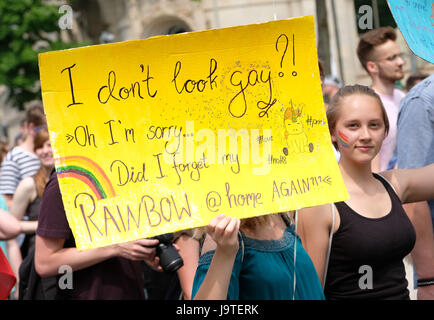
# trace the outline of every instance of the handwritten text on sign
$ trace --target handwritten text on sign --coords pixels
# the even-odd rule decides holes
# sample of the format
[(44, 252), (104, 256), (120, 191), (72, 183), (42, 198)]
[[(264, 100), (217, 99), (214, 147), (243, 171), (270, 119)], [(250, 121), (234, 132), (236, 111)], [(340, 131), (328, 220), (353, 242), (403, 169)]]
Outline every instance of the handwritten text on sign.
[(117, 43), (41, 54), (39, 58), (43, 97), (65, 210), (79, 249), (87, 249), (205, 225), (216, 215), (221, 213), (242, 218), (344, 200), (347, 196), (333, 153), (322, 101), (315, 41), (313, 16), (261, 24)]

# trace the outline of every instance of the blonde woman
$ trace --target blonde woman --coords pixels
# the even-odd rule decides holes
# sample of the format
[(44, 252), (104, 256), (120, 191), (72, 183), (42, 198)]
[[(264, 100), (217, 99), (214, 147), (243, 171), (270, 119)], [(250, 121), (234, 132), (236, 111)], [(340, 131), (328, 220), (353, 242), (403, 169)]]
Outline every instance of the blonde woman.
[(289, 214), (273, 214), (240, 220), (223, 215), (216, 216), (206, 228), (207, 232), (193, 285), (193, 299), (234, 300), (286, 300), (295, 299), (318, 300), (324, 299), (323, 291), (311, 260), (302, 246), (300, 240), (294, 232), (294, 227), (289, 220)]

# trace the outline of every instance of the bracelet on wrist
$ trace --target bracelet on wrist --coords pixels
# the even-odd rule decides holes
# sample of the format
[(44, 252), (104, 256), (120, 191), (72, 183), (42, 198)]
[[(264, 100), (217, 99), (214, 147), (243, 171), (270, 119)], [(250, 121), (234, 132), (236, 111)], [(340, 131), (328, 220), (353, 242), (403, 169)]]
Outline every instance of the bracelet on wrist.
[(434, 283), (434, 277), (432, 278), (428, 278), (418, 279), (417, 281), (417, 285), (423, 287), (421, 286), (426, 286), (433, 285)]

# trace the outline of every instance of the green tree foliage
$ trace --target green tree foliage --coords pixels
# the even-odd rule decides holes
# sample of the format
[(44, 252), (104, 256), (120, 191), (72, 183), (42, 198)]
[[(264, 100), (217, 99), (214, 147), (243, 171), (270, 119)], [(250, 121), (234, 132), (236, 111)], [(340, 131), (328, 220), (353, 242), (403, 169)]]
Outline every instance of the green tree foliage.
[(38, 54), (42, 52), (65, 49), (80, 46), (80, 44), (74, 43), (65, 43), (60, 40), (60, 29), (58, 23), (59, 19), (62, 15), (57, 6), (45, 4), (42, 0), (0, 0), (0, 85), (4, 85), (9, 89), (8, 100), (15, 107), (23, 109), (26, 102), (41, 98), (39, 81)]

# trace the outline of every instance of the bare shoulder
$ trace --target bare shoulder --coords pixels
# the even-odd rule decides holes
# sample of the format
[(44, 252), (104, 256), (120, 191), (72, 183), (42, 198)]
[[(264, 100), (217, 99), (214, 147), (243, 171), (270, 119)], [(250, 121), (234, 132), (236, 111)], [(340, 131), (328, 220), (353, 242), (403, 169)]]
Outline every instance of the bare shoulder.
[(384, 177), (387, 178), (394, 187), (398, 195), (403, 203), (425, 201), (434, 198), (434, 179), (432, 178), (434, 175), (434, 163), (420, 168), (408, 169), (397, 169), (384, 172)]
[(408, 183), (408, 178), (411, 173), (411, 169), (394, 169), (386, 171), (380, 172), (380, 175), (386, 179), (392, 186), (400, 199), (402, 199), (404, 193), (406, 189), (406, 187)]
[(327, 226), (331, 225), (332, 219), (332, 208), (331, 204), (323, 204), (325, 205), (321, 205), (312, 207), (307, 207), (300, 210), (298, 210), (299, 214), (299, 219), (301, 219), (309, 223), (309, 224), (313, 223), (318, 224), (323, 224)]

